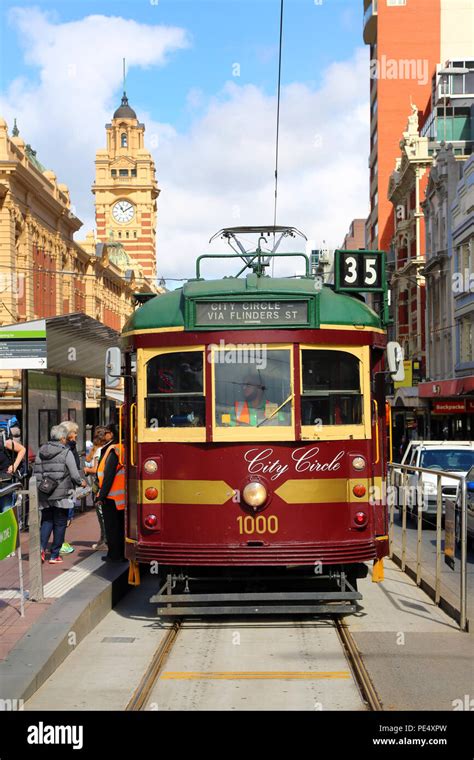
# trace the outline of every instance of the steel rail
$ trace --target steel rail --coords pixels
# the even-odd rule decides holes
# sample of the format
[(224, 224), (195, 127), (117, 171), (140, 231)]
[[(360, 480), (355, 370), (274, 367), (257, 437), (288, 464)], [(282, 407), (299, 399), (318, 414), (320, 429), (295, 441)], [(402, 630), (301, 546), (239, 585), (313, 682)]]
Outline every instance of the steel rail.
[(180, 630), (182, 625), (181, 621), (176, 621), (169, 629), (157, 648), (150, 663), (140, 681), (125, 709), (127, 711), (139, 711), (143, 710), (152, 689), (160, 673), (163, 668)]
[(355, 680), (361, 693), (362, 697), (369, 707), (370, 711), (382, 711), (383, 707), (363, 661), (360, 653), (349, 629), (345, 621), (338, 618), (334, 618), (336, 629), (345, 652)]

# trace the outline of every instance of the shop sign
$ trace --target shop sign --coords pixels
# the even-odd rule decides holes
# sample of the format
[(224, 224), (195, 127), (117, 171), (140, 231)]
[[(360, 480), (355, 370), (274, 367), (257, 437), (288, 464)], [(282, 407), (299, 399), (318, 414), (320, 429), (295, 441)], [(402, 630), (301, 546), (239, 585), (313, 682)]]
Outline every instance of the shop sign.
[(466, 409), (465, 400), (448, 400), (446, 401), (437, 401), (433, 402), (433, 406), (432, 411), (435, 414), (448, 414), (465, 413)]

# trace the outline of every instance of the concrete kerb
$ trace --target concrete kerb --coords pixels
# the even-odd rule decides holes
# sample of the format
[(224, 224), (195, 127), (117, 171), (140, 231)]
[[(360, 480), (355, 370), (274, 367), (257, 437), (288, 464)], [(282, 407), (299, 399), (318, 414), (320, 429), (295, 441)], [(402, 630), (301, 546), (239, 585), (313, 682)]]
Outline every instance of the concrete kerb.
[(26, 701), (38, 690), (80, 642), (86, 637), (125, 594), (129, 588), (128, 581), (128, 564), (117, 567), (107, 566), (92, 574), (54, 603), (19, 641), (0, 665), (0, 700), (22, 699)]
[[(439, 607), (460, 626), (461, 617), (459, 607), (459, 599), (449, 592), (440, 591)], [(436, 600), (435, 581), (434, 576), (427, 576), (422, 573), (419, 587), (429, 596), (432, 601)], [(405, 573), (416, 583), (417, 576), (416, 571), (416, 561), (413, 563), (413, 568), (409, 559), (405, 560)], [(394, 550), (390, 558), (401, 570), (402, 566), (402, 558)], [(466, 632), (470, 633), (470, 624), (469, 619), (466, 622)]]

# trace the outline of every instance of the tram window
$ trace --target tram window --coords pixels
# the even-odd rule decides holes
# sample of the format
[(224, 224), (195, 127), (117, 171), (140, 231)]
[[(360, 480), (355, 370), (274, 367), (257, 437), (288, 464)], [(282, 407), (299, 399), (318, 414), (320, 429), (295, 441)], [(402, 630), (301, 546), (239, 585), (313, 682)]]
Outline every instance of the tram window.
[(362, 397), (360, 389), (360, 382), (359, 359), (353, 355), (343, 351), (332, 351), (307, 349), (302, 351), (302, 373), (303, 381), (302, 385), (301, 412), (303, 425), (317, 425), (360, 424), (362, 420)]
[(228, 353), (224, 350), (215, 352), (215, 422), (218, 427), (252, 426), (265, 428), (269, 426), (290, 426), (292, 421), (291, 370), (290, 350), (285, 349), (265, 350), (258, 356), (245, 348), (235, 351), (235, 360), (226, 364)]
[(162, 354), (151, 359), (147, 364), (147, 387), (146, 410), (147, 428), (201, 427), (205, 426), (205, 401), (203, 391), (203, 354), (194, 350), (193, 352), (179, 352)]

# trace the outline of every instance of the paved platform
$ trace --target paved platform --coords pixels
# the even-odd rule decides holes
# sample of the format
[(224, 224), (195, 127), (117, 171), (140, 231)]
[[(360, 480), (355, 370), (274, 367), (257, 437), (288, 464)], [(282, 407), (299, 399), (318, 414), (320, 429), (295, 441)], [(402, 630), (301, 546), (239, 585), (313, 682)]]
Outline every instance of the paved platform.
[(472, 695), (474, 683), (474, 634), (461, 632), (455, 621), (436, 605), (414, 581), (390, 560), (385, 560), (385, 582), (376, 585), (368, 578), (358, 584), (364, 597), (362, 611), (346, 619), (385, 710), (459, 710), (467, 695)]
[[(0, 565), (0, 699), (27, 699), (68, 655), (73, 647), (83, 639), (110, 610), (121, 594), (127, 591), (128, 565), (111, 566), (101, 561), (103, 553), (92, 550), (92, 544), (97, 541), (99, 532), (95, 510), (77, 514), (66, 533), (66, 540), (76, 548), (73, 553), (63, 556), (64, 564), (56, 565), (43, 564), (44, 602), (25, 601), (25, 617), (20, 616), (18, 555), (3, 560)], [(25, 590), (29, 588), (28, 561), (28, 532), (23, 532), (20, 537)]]

